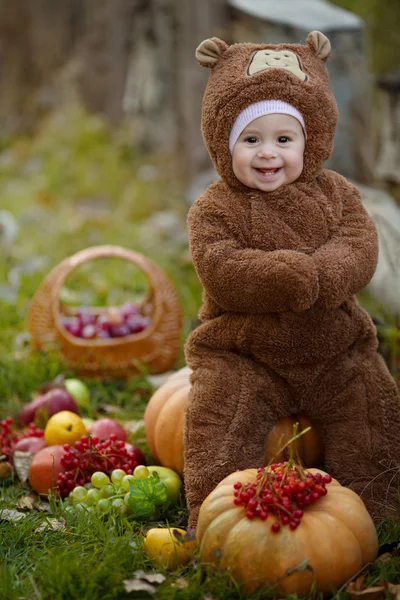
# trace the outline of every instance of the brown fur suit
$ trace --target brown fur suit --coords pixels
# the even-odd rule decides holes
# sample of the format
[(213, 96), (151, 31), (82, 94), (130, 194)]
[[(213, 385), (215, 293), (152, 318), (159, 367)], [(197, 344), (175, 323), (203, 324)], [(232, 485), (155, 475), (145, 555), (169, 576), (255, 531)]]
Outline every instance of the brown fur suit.
[[(324, 63), (330, 52), (329, 40), (319, 32), (310, 33), (306, 45), (278, 45), (235, 44), (229, 47), (216, 37), (201, 43), (196, 54), (201, 65), (212, 68), (203, 102), (202, 130), (208, 150), (222, 179), (209, 187), (191, 208), (188, 219), (191, 254), (204, 291), (200, 317), (202, 324), (190, 335), (185, 350), (188, 364), (193, 370), (185, 428), (185, 479), (191, 527), (196, 525), (200, 504), (220, 480), (233, 471), (262, 465), (267, 434), (280, 417), (305, 412), (322, 434), (327, 472), (361, 495), (373, 517), (387, 516), (398, 509), (400, 446), (400, 412), (397, 388), (377, 350), (376, 330), (368, 314), (358, 304), (354, 296), (370, 281), (377, 263), (377, 236), (375, 226), (362, 206), (358, 190), (337, 173), (322, 169), (331, 152), (337, 117), (337, 109)], [(268, 193), (245, 187), (234, 177), (228, 145), (229, 133), (238, 114), (253, 102), (278, 99), (295, 106), (304, 116), (307, 134), (303, 172), (295, 182)], [(248, 68), (257, 50), (292, 51), (297, 57), (300, 74), (285, 68), (264, 68), (251, 75)]]

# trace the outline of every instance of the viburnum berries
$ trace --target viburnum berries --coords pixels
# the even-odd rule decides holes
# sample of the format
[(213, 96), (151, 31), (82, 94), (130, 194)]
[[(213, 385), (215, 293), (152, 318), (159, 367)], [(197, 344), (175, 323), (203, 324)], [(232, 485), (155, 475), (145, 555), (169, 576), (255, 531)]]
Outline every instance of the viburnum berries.
[(326, 485), (332, 481), (332, 477), (328, 474), (317, 473), (313, 474), (306, 471), (299, 465), (291, 461), (276, 463), (268, 467), (258, 469), (256, 483), (244, 483), (238, 482), (234, 484), (234, 505), (243, 506), (246, 512), (246, 518), (251, 519), (257, 517), (265, 521), (271, 513), (276, 519), (270, 528), (274, 532), (279, 532), (282, 525), (287, 525), (291, 530), (295, 530), (299, 525), (305, 508), (327, 494)]
[(109, 474), (116, 469), (122, 469), (128, 474), (132, 474), (136, 466), (140, 464), (145, 464), (144, 454), (136, 447), (119, 440), (116, 434), (111, 434), (108, 439), (101, 442), (97, 436), (84, 436), (72, 446), (68, 444), (63, 445), (64, 453), (61, 459), (61, 464), (64, 469), (57, 478), (57, 483), (61, 497), (66, 497), (77, 486), (82, 486), (90, 482), (92, 473), (99, 471)]
[(8, 417), (0, 421), (0, 454), (6, 456), (7, 460), (11, 460), (15, 445), (21, 440), (28, 437), (37, 437), (39, 438), (44, 436), (44, 431), (38, 428), (36, 424), (32, 422), (27, 426), (29, 427), (19, 434), (13, 429), (14, 422), (12, 417)]

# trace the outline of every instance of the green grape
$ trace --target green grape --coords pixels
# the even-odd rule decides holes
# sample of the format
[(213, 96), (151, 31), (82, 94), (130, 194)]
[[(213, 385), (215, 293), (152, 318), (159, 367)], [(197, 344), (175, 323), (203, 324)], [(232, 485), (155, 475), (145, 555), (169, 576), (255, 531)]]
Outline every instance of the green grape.
[(149, 469), (145, 466), (143, 465), (139, 465), (134, 469), (133, 473), (134, 477), (138, 479), (145, 479), (149, 477), (150, 473)]
[(113, 485), (109, 484), (101, 488), (100, 493), (101, 497), (104, 498), (108, 498), (115, 495), (116, 493), (115, 487)]
[(84, 502), (88, 493), (88, 491), (85, 487), (81, 486), (77, 486), (71, 491), (70, 495), (74, 504)]
[(127, 475), (122, 479), (121, 483), (121, 487), (123, 491), (129, 491), (130, 489), (130, 485), (129, 483), (130, 481), (135, 479), (136, 478), (132, 475)]
[(124, 514), (127, 510), (127, 506), (126, 506), (123, 498), (117, 498), (112, 501), (112, 508), (114, 508), (118, 514)]
[(82, 503), (78, 503), (74, 505), (74, 510), (75, 508), (76, 512), (82, 512), (86, 511), (86, 506)]
[(91, 505), (97, 504), (101, 497), (99, 489), (93, 488), (89, 490), (88, 491), (86, 498), (86, 502), (88, 506), (93, 506)]
[(112, 483), (118, 487), (121, 485), (122, 479), (126, 476), (126, 472), (124, 470), (120, 469), (114, 469), (111, 474), (111, 479)]
[(98, 501), (97, 506), (97, 510), (100, 512), (105, 513), (109, 511), (111, 507), (111, 503), (108, 499), (104, 498), (102, 498)]
[(99, 471), (97, 471), (91, 475), (91, 483), (92, 483), (94, 487), (99, 488), (99, 489), (109, 484), (110, 480), (107, 474), (103, 472)]
[(125, 494), (124, 498), (124, 502), (126, 506), (129, 506), (130, 492), (129, 492)]

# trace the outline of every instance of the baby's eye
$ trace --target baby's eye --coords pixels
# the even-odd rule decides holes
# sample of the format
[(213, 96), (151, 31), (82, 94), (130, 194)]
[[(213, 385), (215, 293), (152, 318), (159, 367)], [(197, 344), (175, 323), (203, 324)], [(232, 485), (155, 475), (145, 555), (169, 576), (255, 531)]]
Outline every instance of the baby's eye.
[(286, 136), (281, 136), (278, 138), (278, 142), (284, 144), (290, 141), (290, 140), (291, 139)]
[(253, 144), (257, 143), (258, 139), (254, 136), (250, 136), (246, 138), (245, 137), (245, 142), (250, 143), (248, 144)]

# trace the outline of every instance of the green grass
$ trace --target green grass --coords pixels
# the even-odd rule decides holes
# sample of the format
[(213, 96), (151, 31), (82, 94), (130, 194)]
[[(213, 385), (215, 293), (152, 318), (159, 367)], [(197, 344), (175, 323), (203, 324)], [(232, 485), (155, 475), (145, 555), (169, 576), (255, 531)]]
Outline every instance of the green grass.
[[(0, 235), (0, 418), (9, 415), (16, 416), (40, 385), (62, 373), (67, 376), (77, 375), (61, 363), (57, 355), (32, 353), (26, 333), (26, 322), (31, 298), (47, 273), (63, 259), (88, 246), (106, 243), (117, 244), (145, 253), (166, 271), (178, 288), (184, 314), (182, 344), (195, 324), (201, 296), (201, 290), (190, 260), (185, 233), (185, 208), (183, 188), (172, 160), (168, 157), (140, 157), (121, 136), (113, 134), (103, 122), (80, 111), (73, 110), (58, 114), (46, 122), (34, 140), (16, 140), (0, 154), (1, 210), (10, 211), (17, 221), (18, 231), (13, 239), (7, 242)], [(67, 513), (59, 503), (52, 501), (53, 517), (65, 519), (65, 530), (36, 532), (38, 525), (48, 517), (34, 510), (19, 522), (0, 521), (0, 599), (5, 600), (84, 600), (152, 597), (144, 591), (126, 593), (123, 580), (132, 578), (136, 569), (163, 573), (167, 579), (158, 587), (156, 597), (162, 599), (205, 600), (246, 598), (226, 572), (200, 565), (196, 557), (189, 565), (171, 573), (154, 565), (143, 552), (143, 534), (149, 527), (166, 524), (186, 528), (187, 511), (183, 498), (182, 504), (169, 512), (162, 523), (78, 514)], [(105, 261), (99, 261), (76, 271), (65, 283), (63, 298), (71, 304), (116, 304), (143, 292), (147, 284), (139, 274), (122, 265), (117, 269)], [(104, 405), (114, 406), (114, 417), (140, 420), (153, 389), (146, 375), (142, 374), (129, 379), (108, 381), (86, 380), (91, 392), (91, 416), (99, 416)], [(386, 522), (378, 527), (382, 549), (396, 550), (389, 562), (367, 569), (367, 582), (372, 584), (384, 580), (400, 583), (400, 525)], [(397, 325), (366, 295), (361, 301), (387, 324), (381, 331), (394, 368), (398, 369)], [(11, 479), (0, 484), (0, 508), (14, 509), (19, 498), (30, 491)], [(141, 448), (149, 461), (153, 461), (145, 440), (142, 427), (130, 439)], [(276, 596), (272, 589), (251, 596), (254, 600)], [(181, 352), (177, 367), (185, 363)]]

